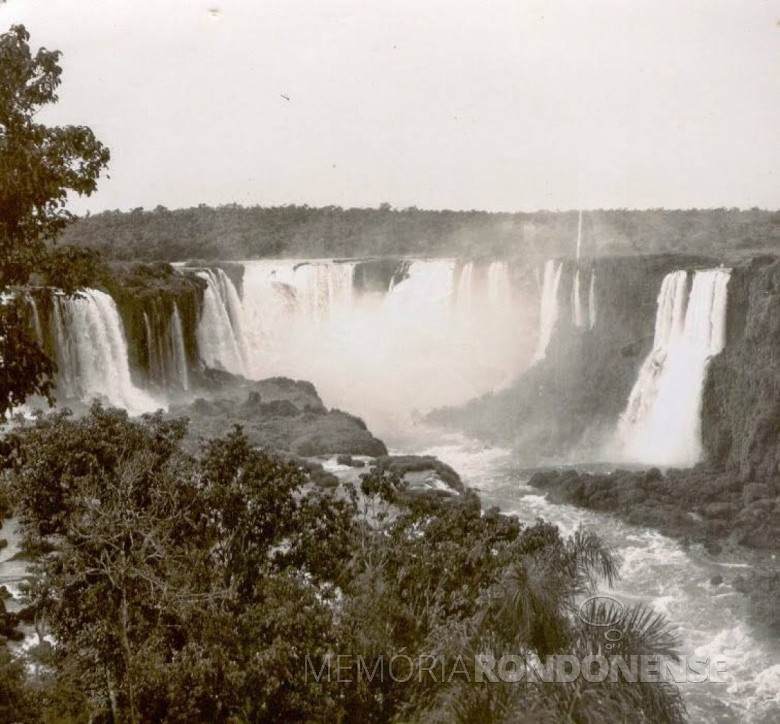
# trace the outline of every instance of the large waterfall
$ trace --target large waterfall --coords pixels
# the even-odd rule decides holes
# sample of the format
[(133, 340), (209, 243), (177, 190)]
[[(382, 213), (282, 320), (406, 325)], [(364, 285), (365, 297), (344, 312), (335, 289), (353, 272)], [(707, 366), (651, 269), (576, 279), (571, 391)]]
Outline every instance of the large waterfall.
[(371, 416), (459, 403), (509, 383), (529, 364), (538, 334), (539, 299), (531, 284), (520, 282), (507, 261), (457, 261), (453, 259), (340, 261), (255, 260), (210, 267), (179, 267), (180, 273), (196, 275), (206, 283), (193, 298), (153, 295), (122, 302), (121, 316), (113, 299), (102, 291), (88, 290), (71, 299), (51, 289), (25, 295), (30, 331), (58, 363), (57, 385), (62, 398), (88, 400), (97, 394), (134, 413), (159, 407), (161, 399), (177, 398), (196, 387), (204, 366), (255, 379), (278, 375), (312, 380), (330, 404), (354, 409)]
[(619, 454), (626, 460), (645, 463), (683, 466), (695, 464), (702, 456), (700, 420), (701, 398), (708, 359), (722, 350), (725, 343), (725, 328), (727, 289), (730, 271), (726, 269), (695, 271), (689, 291), (689, 275), (684, 271), (675, 271), (664, 278), (658, 300), (653, 349), (643, 363), (618, 427)]
[(520, 372), (531, 356), (527, 340), (533, 340), (537, 301), (514, 290), (508, 262), (460, 262), (450, 259), (399, 261), (395, 272), (388, 274), (383, 288), (366, 282), (366, 270), (361, 268), (360, 285), (356, 284), (356, 262), (331, 261), (264, 260), (243, 262), (242, 298), (222, 270), (200, 271), (208, 283), (197, 336), (203, 362), (255, 378), (282, 375), (311, 379), (330, 402), (364, 412), (421, 409), (460, 402), (499, 386)]
[(87, 288), (74, 297), (55, 297), (53, 314), (54, 318), (54, 331), (57, 347), (60, 386), (68, 397), (80, 397), (86, 399), (100, 395), (113, 405), (122, 407), (133, 413), (149, 411), (161, 406), (159, 402), (135, 385), (131, 379), (128, 357), (128, 350), (121, 319), (114, 300), (105, 292)]
[[(150, 382), (152, 389), (176, 395), (197, 386), (197, 364), (256, 379), (277, 375), (312, 380), (329, 404), (356, 410), (374, 422), (407, 419), (407, 412), (457, 404), (508, 385), (530, 364), (544, 361), (553, 336), (571, 334), (572, 328), (592, 329), (597, 317), (595, 268), (569, 267), (563, 259), (546, 261), (539, 290), (534, 291), (529, 268), (513, 268), (507, 261), (406, 260), (402, 261), (262, 260), (190, 270), (206, 282), (199, 307), (189, 307), (186, 331), (175, 299), (153, 298), (127, 311), (133, 344), (132, 371), (122, 321), (113, 300), (103, 292), (88, 290), (74, 299), (56, 295), (51, 304), (40, 310), (30, 295), (30, 325), (37, 338), (55, 355), (59, 370), (58, 387), (65, 397), (85, 399), (97, 394), (134, 412), (152, 409), (160, 403), (137, 385)], [(641, 368), (618, 427), (619, 459), (660, 464), (690, 464), (700, 458), (699, 408), (706, 360), (723, 348), (727, 270), (696, 271), (694, 276), (678, 271), (665, 277), (659, 297), (654, 346)], [(572, 285), (571, 305), (560, 300), (563, 272)], [(558, 325), (561, 314), (572, 315), (569, 323)]]

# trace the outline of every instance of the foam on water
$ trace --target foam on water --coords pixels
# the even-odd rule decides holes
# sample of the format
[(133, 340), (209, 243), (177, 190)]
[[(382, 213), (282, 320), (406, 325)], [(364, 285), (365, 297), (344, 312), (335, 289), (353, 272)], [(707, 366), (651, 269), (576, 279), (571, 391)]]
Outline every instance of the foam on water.
[(627, 525), (611, 516), (551, 502), (535, 488), (529, 487), (513, 466), (509, 451), (465, 446), (455, 442), (428, 448), (420, 452), (436, 455), (459, 471), (465, 483), (479, 488), (485, 505), (496, 505), (530, 525), (539, 517), (557, 524), (562, 534), (568, 536), (581, 527), (593, 530), (621, 556), (620, 577), (614, 588), (601, 590), (625, 603), (642, 602), (665, 614), (676, 627), (682, 641), (679, 651), (682, 656), (724, 661), (724, 683), (709, 682), (680, 684), (692, 722), (750, 722), (764, 724), (780, 720), (780, 642), (758, 638), (745, 622), (745, 597), (727, 583), (714, 587), (709, 580), (724, 569), (751, 568), (750, 563), (715, 560), (697, 548), (687, 549), (675, 541), (655, 531)]

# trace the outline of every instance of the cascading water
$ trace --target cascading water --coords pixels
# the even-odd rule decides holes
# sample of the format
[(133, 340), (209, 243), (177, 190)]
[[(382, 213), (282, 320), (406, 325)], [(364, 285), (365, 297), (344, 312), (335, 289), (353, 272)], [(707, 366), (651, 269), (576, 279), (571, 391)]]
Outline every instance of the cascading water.
[(274, 374), (289, 374), (284, 371), (287, 364), (294, 361), (301, 337), (307, 337), (309, 342), (319, 337), (337, 316), (347, 313), (355, 300), (353, 289), (354, 262), (325, 263), (284, 260), (248, 262), (244, 265), (244, 296), (242, 304), (242, 326), (246, 346), (250, 353), (249, 375), (256, 378)]
[(222, 269), (199, 270), (198, 275), (207, 281), (207, 286), (204, 292), (202, 313), (198, 325), (196, 335), (201, 358), (207, 366), (244, 376), (247, 376), (247, 357), (243, 327), (243, 312), (238, 294), (234, 285)]
[(573, 324), (578, 328), (585, 326), (581, 297), (580, 282), (580, 270), (577, 269), (574, 276), (572, 288), (572, 302)]
[(94, 289), (85, 289), (73, 297), (56, 297), (54, 301), (53, 319), (54, 331), (58, 351), (59, 383), (62, 390), (67, 396), (87, 399), (101, 395), (112, 405), (122, 407), (135, 414), (156, 409), (162, 406), (156, 400), (133, 384), (130, 374), (127, 345), (121, 320), (115, 303), (108, 294)]
[(45, 342), (41, 319), (36, 300), (32, 295), (27, 295), (25, 298), (30, 307), (33, 326), (33, 331), (35, 332), (36, 342), (42, 347), (44, 346)]
[(591, 274), (588, 299), (588, 312), (589, 328), (592, 329), (595, 327), (597, 316), (596, 302), (595, 283), (596, 277), (595, 270), (592, 270)]
[(186, 391), (190, 389), (188, 365), (182, 322), (178, 306), (174, 301), (169, 327), (170, 344), (174, 369), (177, 377), (179, 386)]
[[(332, 261), (263, 260), (244, 262), (240, 324), (227, 324), (237, 315), (228, 311), (229, 296), (220, 292), (217, 272), (199, 272), (208, 282), (198, 336), (201, 357), (208, 366), (218, 359), (229, 359), (238, 368), (236, 349), (246, 348), (246, 374), (255, 379), (281, 374), (312, 380), (329, 402), (363, 411), (367, 399), (379, 410), (424, 409), (443, 404), (454, 404), (497, 387), (522, 369), (529, 356), (521, 340), (532, 335), (522, 298), (514, 295), (508, 262), (459, 264), (449, 259), (398, 261), (394, 272), (385, 260), (377, 262), (373, 272), (366, 262), (360, 262), (359, 293), (356, 288), (356, 263)], [(384, 269), (385, 289), (374, 289), (376, 272)], [(213, 327), (220, 318), (224, 335), (220, 339)], [(221, 362), (221, 366), (231, 371), (231, 363)]]
[(156, 307), (152, 311), (152, 318), (145, 310), (143, 314), (147, 360), (147, 370), (149, 378), (153, 383), (166, 389), (189, 390), (189, 374), (181, 318), (175, 301), (170, 315), (165, 316), (165, 312)]
[(456, 294), (456, 303), (458, 308), (468, 313), (470, 310), (470, 306), (473, 300), (475, 291), (474, 276), (474, 270), (475, 266), (474, 262), (470, 261), (463, 265), (460, 270)]
[(658, 302), (653, 348), (643, 364), (618, 427), (617, 442), (620, 458), (650, 464), (688, 466), (696, 463), (702, 456), (700, 420), (701, 398), (708, 359), (722, 350), (725, 343), (725, 326), (727, 291), (730, 269), (695, 271), (689, 294), (687, 273), (683, 271), (672, 272), (664, 278)]
[(496, 261), (490, 263), (488, 267), (487, 278), (487, 287), (488, 297), (492, 307), (499, 309), (504, 308), (512, 304), (512, 291), (508, 265), (507, 262)]
[(145, 310), (143, 314), (144, 323), (145, 339), (148, 362), (148, 372), (151, 379), (162, 382), (166, 381), (164, 370), (163, 356), (156, 336), (153, 331), (149, 316)]
[(534, 363), (546, 358), (547, 348), (551, 339), (559, 315), (558, 292), (563, 264), (549, 259), (545, 264), (540, 309), (539, 333), (536, 351), (534, 357)]

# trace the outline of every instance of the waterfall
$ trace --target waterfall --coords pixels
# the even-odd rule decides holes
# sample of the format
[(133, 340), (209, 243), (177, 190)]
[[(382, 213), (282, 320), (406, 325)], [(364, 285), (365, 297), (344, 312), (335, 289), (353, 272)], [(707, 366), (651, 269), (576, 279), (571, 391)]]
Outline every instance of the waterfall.
[(454, 275), (456, 264), (453, 260), (428, 260), (424, 261), (413, 261), (410, 265), (407, 278), (397, 284), (390, 290), (385, 300), (386, 306), (400, 315), (418, 316), (419, 323), (424, 319), (431, 321), (442, 321), (442, 315), (449, 312), (450, 304), (455, 292), (455, 284)]
[(174, 387), (185, 390), (189, 389), (189, 372), (183, 334), (183, 328), (178, 306), (174, 300), (171, 314), (166, 317), (158, 305), (153, 306), (151, 316), (144, 310), (143, 315), (147, 356), (147, 366), (148, 376), (151, 381), (167, 389)]
[(84, 289), (76, 296), (67, 298), (58, 296), (54, 302), (53, 321), (58, 352), (59, 378), (60, 387), (66, 395), (88, 399), (101, 395), (112, 405), (122, 407), (133, 413), (149, 411), (160, 407), (159, 403), (132, 383), (130, 374), (127, 345), (121, 320), (115, 303), (109, 295), (95, 289)]
[(548, 346), (552, 336), (558, 317), (559, 310), (558, 305), (558, 290), (563, 266), (561, 262), (557, 262), (553, 260), (547, 260), (544, 270), (540, 311), (539, 334), (537, 346), (534, 358), (535, 362), (545, 359)]
[[(456, 403), (496, 388), (518, 373), (531, 355), (521, 342), (532, 334), (533, 315), (522, 307), (523, 297), (513, 293), (508, 262), (458, 262), (452, 258), (393, 262), (386, 260), (351, 262), (320, 260), (259, 260), (243, 262), (242, 329), (248, 355), (247, 376), (254, 378), (282, 375), (312, 380), (328, 402), (367, 414), (393, 415), (393, 410), (428, 409), (435, 405)], [(375, 284), (382, 277), (384, 285)], [(202, 345), (201, 356), (207, 358)]]
[(208, 269), (197, 272), (199, 276), (207, 281), (207, 286), (204, 292), (203, 307), (196, 334), (201, 359), (207, 366), (246, 376), (247, 372), (246, 344), (243, 331), (243, 313), (239, 297), (234, 285), (222, 269)]
[(708, 359), (722, 350), (725, 343), (725, 326), (727, 291), (730, 269), (695, 271), (689, 294), (687, 273), (683, 271), (672, 272), (664, 278), (658, 300), (653, 349), (643, 363), (618, 427), (618, 442), (623, 458), (632, 461), (665, 465), (689, 466), (696, 463), (702, 456), (700, 412), (702, 392)]
[(488, 292), (488, 298), (492, 307), (499, 309), (507, 307), (511, 304), (512, 294), (508, 263), (504, 261), (497, 261), (489, 263), (487, 276)]
[(255, 378), (274, 374), (289, 374), (300, 361), (292, 359), (295, 350), (303, 337), (307, 337), (309, 342), (319, 339), (328, 327), (362, 301), (354, 287), (355, 262), (300, 262), (291, 260), (245, 262), (244, 268), (243, 329), (250, 356), (249, 375)]
[(173, 365), (180, 386), (184, 391), (189, 390), (189, 377), (187, 356), (184, 340), (183, 327), (178, 306), (174, 300), (173, 309), (169, 325), (169, 341), (171, 349)]
[(299, 290), (299, 294), (305, 314), (314, 319), (322, 319), (330, 317), (334, 313), (349, 307), (352, 302), (354, 263), (345, 263), (307, 264), (301, 265), (296, 268), (293, 280), (294, 287)]
[(597, 316), (595, 288), (595, 282), (596, 278), (595, 269), (593, 269), (591, 273), (588, 300), (588, 310), (589, 328), (592, 329), (595, 327)]
[(35, 331), (36, 341), (41, 348), (44, 348), (45, 344), (43, 329), (37, 303), (34, 296), (27, 294), (25, 298), (30, 307), (31, 311), (34, 333)]
[(78, 362), (67, 335), (63, 318), (63, 308), (65, 301), (61, 296), (55, 296), (53, 300), (52, 313), (52, 322), (57, 368), (57, 386), (66, 397), (73, 398), (77, 397), (76, 377), (78, 373)]
[(457, 284), (456, 299), (456, 303), (458, 307), (466, 312), (470, 311), (475, 290), (474, 277), (474, 262), (470, 261), (461, 267)]
[(153, 332), (150, 320), (146, 310), (143, 314), (148, 364), (148, 371), (150, 379), (161, 382), (164, 381), (164, 375), (162, 369), (162, 362), (155, 336)]
[(572, 300), (573, 322), (577, 328), (583, 327), (585, 323), (584, 322), (580, 288), (580, 270), (577, 269), (574, 276), (572, 288)]

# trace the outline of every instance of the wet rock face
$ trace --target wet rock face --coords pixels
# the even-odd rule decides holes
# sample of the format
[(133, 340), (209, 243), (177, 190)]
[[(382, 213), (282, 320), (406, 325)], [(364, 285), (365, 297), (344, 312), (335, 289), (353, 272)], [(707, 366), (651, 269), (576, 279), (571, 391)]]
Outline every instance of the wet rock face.
[(168, 375), (157, 357), (164, 357), (170, 331), (171, 320), (175, 305), (179, 315), (184, 348), (188, 368), (194, 372), (200, 366), (196, 335), (205, 282), (192, 274), (178, 272), (168, 264), (116, 264), (112, 265), (102, 284), (115, 301), (120, 313), (128, 343), (129, 361), (132, 370), (140, 375), (140, 380), (161, 386), (171, 383)]
[(399, 283), (408, 277), (410, 262), (395, 258), (378, 258), (357, 262), (354, 268), (353, 277), (353, 288), (359, 293), (386, 293), (390, 287)]
[(729, 285), (729, 302), (727, 322), (727, 348), (711, 361), (705, 384), (702, 411), (702, 436), (708, 458), (714, 465), (721, 466), (735, 474), (741, 482), (757, 482), (768, 486), (770, 493), (777, 494), (780, 489), (780, 385), (778, 381), (778, 365), (780, 361), (780, 260), (775, 257), (763, 257), (734, 269)]

